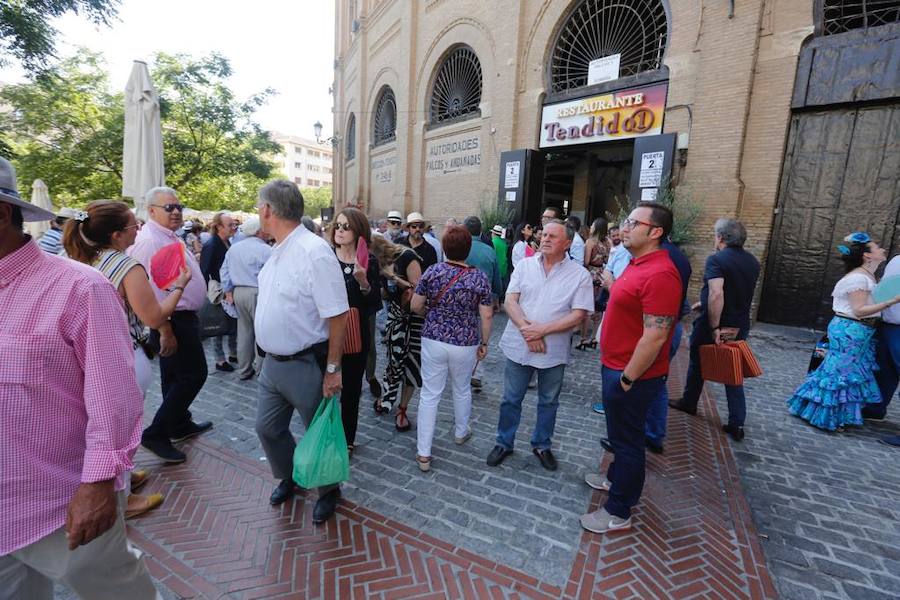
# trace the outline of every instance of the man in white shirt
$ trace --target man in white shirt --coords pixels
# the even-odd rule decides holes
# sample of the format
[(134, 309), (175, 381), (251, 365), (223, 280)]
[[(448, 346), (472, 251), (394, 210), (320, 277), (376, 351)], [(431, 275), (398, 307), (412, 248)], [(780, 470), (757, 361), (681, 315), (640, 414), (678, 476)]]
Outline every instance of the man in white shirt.
[(560, 221), (551, 221), (544, 225), (540, 254), (522, 260), (513, 272), (506, 296), (506, 310), (509, 320), (500, 342), (500, 348), (506, 357), (504, 391), (500, 412), (496, 444), (487, 458), (488, 466), (497, 466), (512, 453), (516, 432), (520, 421), (522, 404), (529, 382), (536, 370), (538, 382), (537, 422), (531, 440), (532, 450), (546, 470), (556, 470), (557, 464), (550, 449), (560, 393), (566, 365), (569, 361), (571, 332), (593, 308), (593, 285), (588, 271), (580, 264), (568, 259), (567, 253), (575, 232)]
[[(255, 317), (256, 343), (265, 354), (259, 378), (259, 396), (256, 429), (274, 476), (281, 481), (270, 496), (270, 504), (279, 505), (294, 495), (295, 484), (292, 478), (295, 441), (289, 429), (293, 411), (297, 410), (305, 427), (309, 426), (322, 400), (337, 394), (341, 388), (341, 363), (348, 311), (348, 301), (342, 271), (333, 251), (325, 241), (301, 225), (304, 207), (302, 195), (296, 185), (286, 180), (276, 180), (261, 188), (257, 205), (262, 229), (275, 239), (276, 245), (258, 276), (259, 291)], [(340, 496), (339, 484), (320, 487), (313, 515), (313, 523), (322, 523), (333, 515)]]
[[(888, 406), (897, 390), (900, 379), (900, 303), (881, 311), (882, 322), (879, 328), (877, 338), (877, 359), (879, 370), (874, 373), (881, 393), (881, 402), (877, 404), (865, 404), (862, 409), (862, 416), (866, 419), (880, 421), (886, 418)], [(888, 263), (884, 271), (883, 280), (893, 276), (900, 275), (900, 256), (895, 256)]]
[(571, 215), (566, 219), (566, 225), (570, 227), (574, 230), (574, 235), (569, 252), (569, 256), (580, 265), (584, 265), (585, 245), (584, 239), (580, 236), (581, 222), (577, 216)]

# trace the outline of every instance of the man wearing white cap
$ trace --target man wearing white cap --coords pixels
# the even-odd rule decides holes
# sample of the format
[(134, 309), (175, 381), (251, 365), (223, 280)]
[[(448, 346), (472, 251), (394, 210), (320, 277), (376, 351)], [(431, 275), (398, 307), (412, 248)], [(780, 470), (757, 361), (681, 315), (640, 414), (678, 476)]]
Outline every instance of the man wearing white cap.
[(13, 165), (0, 157), (0, 307), (0, 471), (0, 599), (52, 600), (54, 582), (66, 585), (82, 598), (143, 600), (160, 599), (139, 552), (129, 545), (124, 524), (125, 474), (133, 468), (132, 457), (140, 441), (143, 399), (135, 377), (133, 348), (120, 296), (103, 274), (87, 265), (45, 253), (22, 231), (24, 222), (51, 220), (55, 216), (19, 197)]
[(56, 255), (60, 254), (62, 250), (62, 242), (63, 228), (68, 220), (76, 215), (78, 212), (71, 208), (63, 207), (50, 222), (50, 229), (45, 232), (38, 242), (41, 249), (48, 253)]
[(402, 227), (402, 215), (400, 211), (392, 210), (387, 213), (387, 229), (384, 233), (384, 236), (390, 241), (394, 243), (399, 243), (404, 236), (404, 233)]
[(421, 259), (422, 263), (421, 267), (423, 272), (429, 267), (437, 263), (438, 259), (437, 254), (433, 246), (424, 239), (424, 235), (427, 225), (421, 213), (413, 212), (408, 215), (407, 220), (408, 236), (399, 242), (413, 249)]
[(254, 323), (259, 288), (258, 274), (272, 253), (272, 248), (268, 245), (269, 235), (261, 230), (259, 217), (252, 216), (240, 227), (240, 231), (245, 237), (239, 242), (234, 244), (227, 250), (223, 264), (220, 270), (221, 282), (226, 295), (226, 300), (234, 304), (238, 314), (237, 348), (238, 356), (238, 373), (241, 380), (248, 380), (258, 373), (261, 365), (261, 357), (257, 356)]

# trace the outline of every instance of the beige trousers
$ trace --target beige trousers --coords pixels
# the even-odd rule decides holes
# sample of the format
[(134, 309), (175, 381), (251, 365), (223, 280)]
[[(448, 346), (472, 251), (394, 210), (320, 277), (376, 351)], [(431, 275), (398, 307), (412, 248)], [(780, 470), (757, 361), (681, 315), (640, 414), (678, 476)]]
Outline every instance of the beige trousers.
[(64, 527), (31, 544), (8, 555), (0, 556), (0, 600), (53, 600), (53, 583), (62, 583), (84, 600), (163, 600), (156, 590), (139, 551), (127, 541), (124, 520), (125, 492), (119, 492), (119, 516), (111, 529), (91, 542), (72, 551), (68, 550)]
[(239, 376), (248, 377), (253, 370), (258, 374), (261, 368), (261, 359), (257, 353), (255, 339), (254, 321), (258, 295), (258, 287), (239, 286), (234, 288), (233, 293), (234, 303), (238, 313), (237, 334), (237, 340), (238, 372)]

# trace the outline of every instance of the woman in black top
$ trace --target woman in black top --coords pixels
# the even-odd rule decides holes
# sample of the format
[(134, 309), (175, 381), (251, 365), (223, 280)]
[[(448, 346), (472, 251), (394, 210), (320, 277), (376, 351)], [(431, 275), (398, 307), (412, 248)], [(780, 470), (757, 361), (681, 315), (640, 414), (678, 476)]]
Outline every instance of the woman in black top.
[(341, 402), (342, 420), (349, 453), (353, 451), (358, 421), (359, 405), (363, 378), (370, 345), (370, 334), (369, 321), (381, 307), (379, 264), (375, 257), (370, 254), (367, 269), (363, 269), (357, 259), (358, 239), (364, 239), (368, 245), (371, 241), (370, 226), (364, 213), (354, 208), (344, 208), (335, 218), (331, 232), (331, 241), (343, 272), (349, 306), (359, 311), (359, 335), (362, 341), (360, 352), (352, 354), (344, 353), (342, 360), (342, 383)]
[(380, 236), (373, 239), (372, 251), (382, 267), (383, 296), (389, 301), (388, 314), (385, 336), (388, 341), (388, 362), (384, 377), (385, 391), (383, 398), (375, 403), (376, 412), (389, 413), (399, 398), (399, 406), (395, 421), (397, 431), (407, 431), (412, 428), (406, 410), (415, 389), (422, 386), (421, 369), (421, 335), (424, 318), (411, 312), (409, 303), (423, 270), (421, 260), (413, 249), (394, 244)]

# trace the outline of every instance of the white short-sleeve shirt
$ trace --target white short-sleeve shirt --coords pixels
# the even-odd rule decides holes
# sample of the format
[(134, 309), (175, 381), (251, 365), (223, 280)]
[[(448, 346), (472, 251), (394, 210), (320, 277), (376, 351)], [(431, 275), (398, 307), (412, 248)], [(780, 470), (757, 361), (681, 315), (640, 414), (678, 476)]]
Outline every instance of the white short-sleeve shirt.
[[(837, 314), (841, 314), (855, 319), (849, 299), (849, 294), (858, 291), (866, 291), (870, 294), (866, 304), (874, 304), (871, 294), (876, 285), (875, 280), (861, 273), (856, 272), (847, 274), (838, 281), (835, 286), (832, 293), (833, 301), (833, 311)], [(882, 314), (880, 312), (868, 316), (867, 318), (878, 317)]]
[[(583, 265), (573, 260), (564, 259), (552, 267), (549, 274), (545, 273), (542, 254), (522, 259), (512, 274), (506, 294), (518, 293), (520, 306), (529, 322), (547, 323), (565, 316), (577, 308), (591, 313), (594, 307), (593, 284), (589, 273)], [(548, 368), (569, 362), (571, 331), (558, 332), (544, 337), (546, 353), (532, 353), (516, 325), (510, 319), (501, 338), (500, 347), (506, 357), (514, 362), (539, 368)]]
[(326, 242), (300, 225), (279, 244), (274, 247), (271, 256), (259, 272), (259, 292), (254, 324), (257, 344), (266, 352), (285, 356), (294, 354), (328, 339), (327, 319), (348, 311), (348, 300), (342, 271), (334, 253)]

